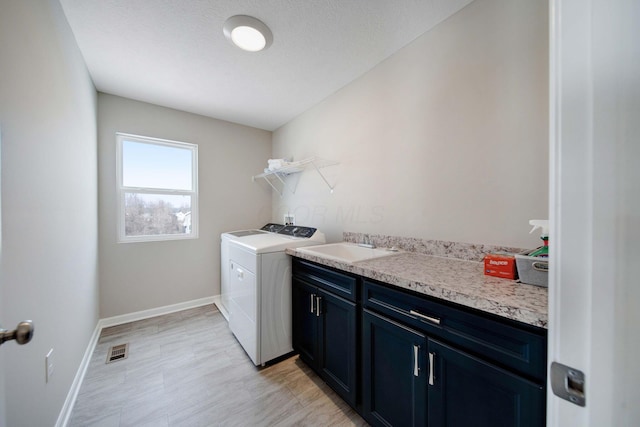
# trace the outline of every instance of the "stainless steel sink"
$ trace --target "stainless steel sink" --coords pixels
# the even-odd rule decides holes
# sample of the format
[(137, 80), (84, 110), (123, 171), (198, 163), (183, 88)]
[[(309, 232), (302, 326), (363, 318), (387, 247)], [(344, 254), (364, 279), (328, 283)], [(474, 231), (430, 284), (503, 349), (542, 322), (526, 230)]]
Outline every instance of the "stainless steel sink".
[(385, 248), (373, 248), (363, 247), (353, 243), (343, 242), (338, 243), (328, 244), (314, 246), (310, 246), (297, 248), (297, 251), (324, 258), (327, 258), (348, 263), (353, 263), (377, 258), (390, 256), (399, 253)]

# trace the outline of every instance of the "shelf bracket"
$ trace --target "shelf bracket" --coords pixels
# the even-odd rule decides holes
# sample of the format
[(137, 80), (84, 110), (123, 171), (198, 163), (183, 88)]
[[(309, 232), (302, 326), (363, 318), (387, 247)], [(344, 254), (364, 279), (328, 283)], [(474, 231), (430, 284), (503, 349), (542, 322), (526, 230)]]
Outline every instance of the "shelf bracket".
[[(282, 198), (283, 194), (283, 191), (279, 190), (268, 178), (267, 176), (262, 177)], [(282, 182), (282, 179), (279, 180)]]
[(320, 169), (316, 164), (315, 160), (314, 159), (311, 163), (315, 169), (322, 179), (330, 189), (330, 193), (333, 194), (334, 188), (328, 181), (324, 175), (320, 170)]

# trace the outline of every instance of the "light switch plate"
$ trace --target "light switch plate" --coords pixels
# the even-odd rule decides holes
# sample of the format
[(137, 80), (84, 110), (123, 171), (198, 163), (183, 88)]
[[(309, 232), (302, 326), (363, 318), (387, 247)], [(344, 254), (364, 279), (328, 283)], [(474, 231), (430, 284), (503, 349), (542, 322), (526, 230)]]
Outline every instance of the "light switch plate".
[(53, 354), (53, 349), (52, 350), (51, 348), (45, 357), (45, 377), (46, 383), (48, 383), (54, 371)]

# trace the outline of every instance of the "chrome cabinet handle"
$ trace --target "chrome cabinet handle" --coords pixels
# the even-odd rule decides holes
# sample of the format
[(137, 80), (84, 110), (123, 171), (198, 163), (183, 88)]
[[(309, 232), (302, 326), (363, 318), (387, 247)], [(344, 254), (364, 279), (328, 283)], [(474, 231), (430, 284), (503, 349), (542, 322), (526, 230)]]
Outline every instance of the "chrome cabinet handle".
[(322, 297), (318, 296), (316, 296), (316, 316), (318, 317), (322, 314), (321, 309), (321, 305)]
[(434, 385), (434, 353), (430, 352), (429, 353), (429, 377), (428, 381), (429, 385)]
[(316, 295), (314, 294), (310, 294), (310, 301), (311, 299), (310, 306), (310, 313), (315, 314), (315, 308), (314, 303), (315, 305), (315, 299)]
[(418, 364), (419, 350), (420, 347), (416, 345), (413, 346), (414, 352), (414, 371), (413, 373), (415, 377), (418, 377), (419, 375), (419, 368)]
[(415, 316), (434, 324), (439, 325), (440, 325), (441, 321), (440, 319), (422, 314), (414, 310), (410, 310), (409, 313)]

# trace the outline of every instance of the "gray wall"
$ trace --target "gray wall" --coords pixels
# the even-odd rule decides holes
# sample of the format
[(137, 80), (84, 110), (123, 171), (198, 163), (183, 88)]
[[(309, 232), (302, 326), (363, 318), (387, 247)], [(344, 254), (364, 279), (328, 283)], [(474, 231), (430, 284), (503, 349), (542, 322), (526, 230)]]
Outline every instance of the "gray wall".
[(280, 220), (287, 211), (296, 214), (296, 223), (321, 227), (331, 240), (341, 240), (342, 230), (535, 248), (540, 236), (529, 235), (528, 219), (548, 217), (548, 2), (544, 0), (509, 1), (499, 0), (477, 0), (324, 101), (274, 132), (274, 157), (293, 156), (295, 160), (314, 155), (338, 161), (341, 165), (324, 170), (336, 187), (333, 195), (314, 172), (306, 172), (299, 177), (296, 193), (273, 197), (273, 220)]
[[(271, 193), (249, 178), (263, 170), (271, 153), (271, 133), (266, 131), (105, 94), (99, 93), (98, 98), (99, 181), (100, 245), (100, 317), (105, 318), (213, 296), (220, 294), (220, 256), (219, 241), (220, 233), (235, 229), (258, 227), (269, 221), (271, 214)], [(130, 243), (117, 243), (116, 166), (116, 132), (122, 132), (198, 144), (199, 168), (199, 239), (190, 240)]]
[[(35, 324), (35, 335), (31, 343), (22, 347), (13, 342), (5, 343), (0, 350), (0, 370), (4, 371), (4, 407), (0, 420), (8, 426), (51, 426), (55, 424), (98, 319), (97, 242), (97, 194), (96, 93), (59, 4), (56, 0), (31, 0), (27, 1), (1, 1), (0, 6), (0, 124), (2, 135), (2, 251), (0, 293), (0, 320), (3, 326), (13, 329), (19, 321), (31, 318)], [(49, 383), (45, 383), (45, 353), (54, 348), (54, 373)]]

